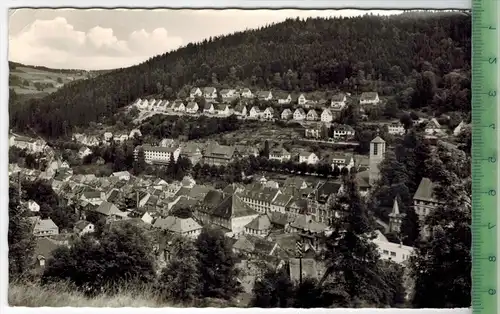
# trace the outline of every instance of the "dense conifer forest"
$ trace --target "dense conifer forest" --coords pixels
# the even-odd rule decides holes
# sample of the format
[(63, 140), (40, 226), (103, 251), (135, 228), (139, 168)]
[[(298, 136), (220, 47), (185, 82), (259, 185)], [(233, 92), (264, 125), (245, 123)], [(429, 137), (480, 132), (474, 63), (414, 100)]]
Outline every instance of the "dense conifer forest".
[(435, 14), (408, 14), (386, 17), (369, 15), (352, 18), (338, 18), (290, 19), (281, 23), (190, 44), (182, 48), (150, 59), (146, 62), (129, 68), (118, 69), (89, 80), (75, 82), (42, 99), (36, 99), (25, 102), (16, 101), (16, 95), (11, 92), (9, 104), (11, 128), (25, 130), (26, 124), (47, 137), (56, 137), (70, 133), (74, 127), (88, 126), (90, 122), (105, 122), (120, 109), (138, 98), (153, 94), (159, 94), (168, 99), (185, 98), (192, 86), (237, 87), (249, 87), (253, 90), (276, 90), (309, 92), (317, 90), (344, 91), (354, 93), (376, 90), (382, 95), (392, 96), (409, 108), (417, 109), (427, 107), (434, 112), (470, 111), (471, 16), (461, 13)]

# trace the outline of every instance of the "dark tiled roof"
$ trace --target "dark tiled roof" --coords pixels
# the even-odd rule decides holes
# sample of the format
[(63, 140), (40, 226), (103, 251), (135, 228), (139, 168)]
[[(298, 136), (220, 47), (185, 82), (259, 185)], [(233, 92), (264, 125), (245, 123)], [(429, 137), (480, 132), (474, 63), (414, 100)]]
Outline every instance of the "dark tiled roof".
[(421, 182), (420, 183), (414, 196), (415, 201), (416, 200), (427, 201), (433, 201), (433, 202), (437, 201), (435, 196), (434, 193), (434, 183), (428, 178), (422, 178)]
[(254, 230), (267, 230), (271, 229), (271, 222), (268, 216), (266, 215), (260, 215), (254, 219), (244, 227)]

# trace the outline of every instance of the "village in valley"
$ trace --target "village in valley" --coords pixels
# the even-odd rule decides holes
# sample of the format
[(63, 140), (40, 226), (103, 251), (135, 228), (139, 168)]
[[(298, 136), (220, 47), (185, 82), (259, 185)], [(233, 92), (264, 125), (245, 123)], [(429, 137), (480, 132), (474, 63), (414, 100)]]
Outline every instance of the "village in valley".
[[(295, 98), (289, 94), (281, 98), (273, 98), (273, 91), (251, 93), (249, 88), (240, 89), (192, 88), (189, 97), (184, 100), (138, 99), (127, 108), (127, 112), (136, 111), (136, 128), (93, 135), (82, 133), (72, 135), (74, 157), (72, 162), (63, 158), (61, 152), (40, 138), (31, 138), (11, 133), (9, 138), (11, 149), (16, 148), (24, 153), (23, 161), (9, 164), (9, 175), (16, 186), (23, 180), (34, 182), (42, 180), (52, 188), (59, 200), (73, 210), (78, 220), (64, 226), (58, 226), (51, 217), (39, 217), (40, 205), (33, 199), (24, 199), (23, 203), (32, 214), (36, 247), (37, 268), (43, 268), (52, 251), (59, 246), (68, 245), (72, 239), (95, 231), (101, 218), (108, 224), (129, 221), (158, 234), (155, 252), (159, 265), (169, 261), (169, 240), (174, 234), (196, 239), (205, 225), (220, 228), (231, 241), (233, 251), (241, 256), (241, 270), (251, 271), (250, 262), (262, 259), (289, 268), (291, 278), (300, 278), (295, 243), (304, 242), (302, 275), (321, 279), (325, 272), (325, 266), (314, 258), (322, 249), (321, 240), (329, 231), (331, 222), (341, 214), (331, 209), (343, 188), (342, 177), (351, 174), (355, 175), (360, 194), (367, 199), (380, 177), (379, 167), (387, 150), (392, 149), (381, 136), (402, 137), (413, 128), (420, 128), (426, 141), (435, 145), (439, 141), (454, 140), (469, 126), (463, 122), (452, 129), (442, 126), (436, 118), (408, 117), (411, 121), (371, 121), (366, 113), (383, 108), (384, 104), (376, 92), (367, 92), (357, 96), (341, 93), (333, 95), (329, 100), (307, 100), (304, 93)], [(184, 138), (165, 138), (155, 142), (146, 142), (147, 135), (141, 132), (140, 122), (155, 115), (164, 115), (200, 117), (236, 118), (243, 121), (257, 121), (287, 128), (286, 124), (294, 123), (302, 130), (301, 149), (287, 150), (283, 145), (292, 140), (261, 139), (258, 146), (225, 145), (212, 141), (189, 141)], [(97, 147), (118, 145), (127, 142), (140, 143), (133, 150), (134, 162), (151, 168), (166, 167), (184, 158), (189, 166), (182, 178), (141, 174), (133, 175), (135, 169), (114, 172), (107, 176), (74, 173), (72, 166), (86, 159), (91, 163), (104, 164), (104, 158), (93, 155)], [(386, 221), (376, 217), (379, 228), (373, 241), (383, 258), (405, 266), (414, 248), (388, 239), (385, 234), (400, 233), (404, 214), (400, 212), (400, 199), (395, 197)], [(225, 185), (200, 182), (193, 178), (193, 166), (211, 172), (211, 167), (229, 167), (234, 163), (260, 159), (275, 163), (246, 172), (249, 167), (241, 167), (241, 178)], [(355, 152), (357, 145), (354, 128), (349, 125), (336, 123), (350, 106), (357, 108), (361, 121), (369, 124), (375, 135), (369, 142), (368, 154), (362, 155)], [(414, 209), (422, 222), (436, 204), (432, 192), (432, 181), (423, 177), (413, 198)], [(239, 280), (245, 283), (245, 293), (251, 293), (256, 274), (250, 272)], [(33, 153), (41, 160), (38, 168), (30, 169), (22, 166)], [(320, 154), (308, 148), (318, 144), (325, 144)], [(321, 158), (324, 151), (331, 151), (327, 158)]]
[[(96, 70), (88, 78), (67, 82), (45, 96), (15, 95), (20, 89), (11, 86), (9, 102), (9, 303), (24, 306), (107, 306), (111, 298), (120, 306), (183, 307), (338, 307), (410, 307), (423, 308), (468, 307), (470, 303), (471, 192), (470, 17), (458, 12), (435, 13), (414, 11), (391, 16), (367, 15), (349, 18), (292, 18), (276, 24), (203, 40), (153, 57), (142, 63), (114, 70)], [(16, 62), (14, 74), (28, 76), (30, 67)], [(60, 73), (56, 69), (43, 68), (44, 73)], [(76, 304), (61, 304), (63, 298)]]

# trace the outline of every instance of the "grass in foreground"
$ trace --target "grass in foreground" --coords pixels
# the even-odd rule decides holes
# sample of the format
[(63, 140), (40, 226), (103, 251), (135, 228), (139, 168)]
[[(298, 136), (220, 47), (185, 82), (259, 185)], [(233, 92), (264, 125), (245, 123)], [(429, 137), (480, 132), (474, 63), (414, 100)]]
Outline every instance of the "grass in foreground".
[(19, 284), (15, 283), (9, 285), (8, 298), (9, 306), (36, 307), (164, 307), (173, 306), (163, 302), (150, 291), (129, 291), (125, 290), (115, 295), (100, 295), (93, 298), (89, 298), (78, 292), (73, 291), (63, 284), (50, 286), (40, 286), (36, 284)]

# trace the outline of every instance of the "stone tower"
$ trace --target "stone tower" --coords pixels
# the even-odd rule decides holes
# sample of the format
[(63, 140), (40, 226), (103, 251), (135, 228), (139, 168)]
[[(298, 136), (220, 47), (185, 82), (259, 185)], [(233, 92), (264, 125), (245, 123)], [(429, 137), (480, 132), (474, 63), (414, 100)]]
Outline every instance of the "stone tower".
[(369, 169), (369, 183), (371, 187), (376, 183), (379, 178), (380, 173), (379, 166), (383, 159), (385, 154), (386, 146), (386, 142), (382, 138), (377, 135), (370, 143)]
[(399, 233), (401, 230), (402, 221), (405, 216), (405, 214), (404, 213), (400, 213), (398, 201), (398, 197), (397, 196), (394, 200), (392, 211), (389, 215), (389, 232), (395, 232)]

